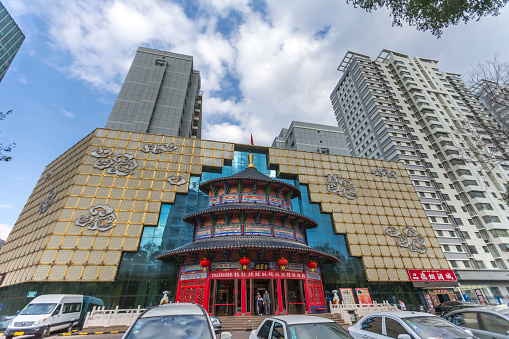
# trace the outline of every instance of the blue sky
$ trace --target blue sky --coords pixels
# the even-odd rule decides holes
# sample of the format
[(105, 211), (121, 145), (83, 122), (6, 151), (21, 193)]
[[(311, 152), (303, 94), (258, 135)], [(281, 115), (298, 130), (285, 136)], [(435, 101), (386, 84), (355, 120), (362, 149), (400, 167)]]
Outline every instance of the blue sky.
[(0, 123), (0, 142), (17, 142), (11, 163), (0, 163), (0, 238), (4, 240), (15, 222), (45, 166), (97, 127), (103, 128), (138, 46), (145, 46), (194, 56), (194, 67), (201, 72), (203, 96), (203, 138), (242, 143), (248, 143), (252, 131), (256, 144), (270, 145), (274, 137), (293, 120), (330, 124), (336, 124), (329, 97), (341, 75), (337, 68), (345, 53), (350, 50), (376, 57), (385, 48), (416, 56), (438, 59), (441, 70), (466, 74), (489, 54), (499, 52), (505, 60), (509, 59), (509, 8), (505, 8), (500, 15), (448, 28), (440, 39), (410, 27), (392, 27), (392, 20), (387, 9), (369, 13), (347, 4), (345, 0), (289, 1), (211, 0), (207, 1), (165, 0), (1, 0), (26, 35), (26, 40), (0, 85), (0, 111), (13, 110), (13, 114)]

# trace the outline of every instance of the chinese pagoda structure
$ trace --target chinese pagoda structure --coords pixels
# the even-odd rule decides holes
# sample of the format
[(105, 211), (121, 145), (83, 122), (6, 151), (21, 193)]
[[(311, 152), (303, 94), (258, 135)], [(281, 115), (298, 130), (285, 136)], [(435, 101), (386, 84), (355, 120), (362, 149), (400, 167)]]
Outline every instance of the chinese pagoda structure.
[(180, 271), (176, 296), (176, 302), (189, 302), (201, 304), (211, 315), (258, 315), (256, 304), (257, 295), (267, 294), (270, 301), (270, 314), (295, 314), (316, 313), (326, 309), (319, 265), (338, 262), (337, 257), (307, 246), (306, 230), (317, 227), (317, 223), (309, 217), (292, 211), (291, 199), (300, 196), (300, 190), (294, 186), (267, 176), (258, 171), (252, 163), (253, 155), (249, 154), (250, 163), (245, 170), (231, 176), (209, 180), (199, 185), (200, 190), (210, 196), (208, 209), (184, 217), (184, 221), (194, 224), (193, 242), (175, 249), (158, 257), (161, 261), (173, 261), (180, 265)]

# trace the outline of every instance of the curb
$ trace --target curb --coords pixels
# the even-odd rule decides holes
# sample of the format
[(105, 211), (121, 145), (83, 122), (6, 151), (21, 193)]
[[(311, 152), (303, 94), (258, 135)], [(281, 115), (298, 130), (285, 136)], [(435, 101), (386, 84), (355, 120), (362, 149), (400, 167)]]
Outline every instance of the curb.
[(111, 331), (109, 332), (83, 332), (77, 333), (79, 332), (67, 333), (62, 333), (58, 335), (60, 336), (68, 336), (81, 335), (85, 335), (104, 334), (112, 334), (125, 333), (125, 331)]

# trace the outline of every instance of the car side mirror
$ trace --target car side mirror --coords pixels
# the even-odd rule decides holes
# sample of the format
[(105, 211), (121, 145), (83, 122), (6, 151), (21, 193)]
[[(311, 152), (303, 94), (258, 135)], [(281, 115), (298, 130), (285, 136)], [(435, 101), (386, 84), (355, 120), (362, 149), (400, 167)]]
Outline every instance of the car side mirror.
[(408, 334), (399, 334), (397, 338), (398, 339), (411, 339), (411, 336)]
[(474, 335), (472, 331), (468, 329), (465, 329), (464, 331), (471, 336), (474, 337)]
[(228, 339), (232, 338), (232, 334), (229, 332), (222, 332), (220, 336), (220, 339)]

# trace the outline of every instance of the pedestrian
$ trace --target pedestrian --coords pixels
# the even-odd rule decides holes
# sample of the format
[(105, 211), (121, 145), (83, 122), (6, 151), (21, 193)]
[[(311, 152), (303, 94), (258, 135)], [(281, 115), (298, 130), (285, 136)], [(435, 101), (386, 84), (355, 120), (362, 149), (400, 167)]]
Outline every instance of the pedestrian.
[(258, 311), (258, 315), (263, 315), (263, 299), (260, 294), (257, 294), (257, 301)]
[(405, 303), (403, 301), (399, 300), (399, 303), (401, 311), (406, 311), (407, 309)]
[(266, 289), (263, 297), (265, 309), (265, 315), (270, 315), (270, 304), (271, 302), (270, 297), (267, 290)]
[(169, 303), (169, 300), (168, 296), (170, 292), (168, 291), (164, 291), (163, 293), (163, 297), (160, 302), (161, 305)]

